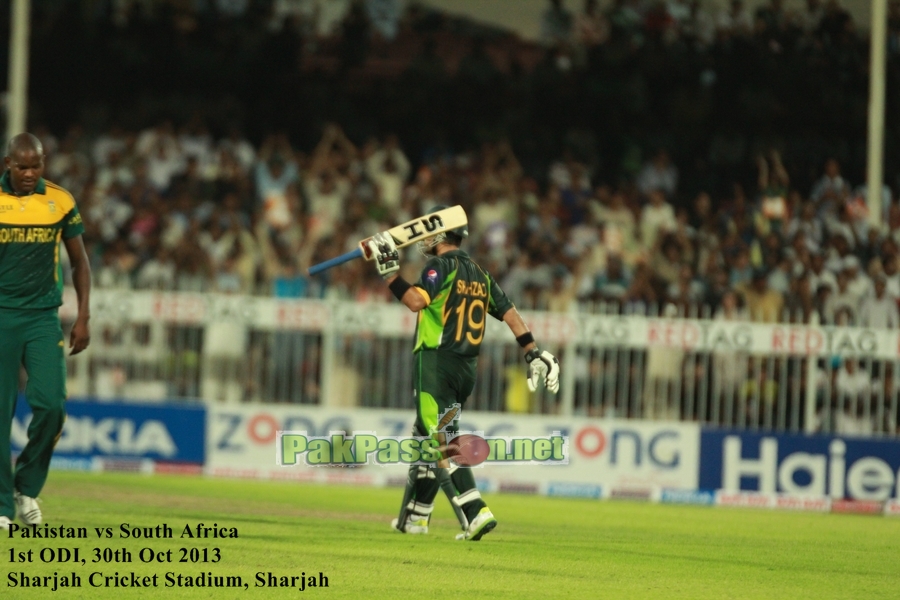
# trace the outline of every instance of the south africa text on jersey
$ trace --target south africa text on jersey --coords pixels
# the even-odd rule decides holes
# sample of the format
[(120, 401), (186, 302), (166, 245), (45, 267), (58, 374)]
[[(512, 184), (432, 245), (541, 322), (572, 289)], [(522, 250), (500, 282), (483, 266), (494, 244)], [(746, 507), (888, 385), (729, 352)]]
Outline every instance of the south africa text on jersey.
[(53, 243), (57, 242), (57, 229), (49, 227), (12, 227), (8, 228), (0, 228), (0, 244), (11, 243)]

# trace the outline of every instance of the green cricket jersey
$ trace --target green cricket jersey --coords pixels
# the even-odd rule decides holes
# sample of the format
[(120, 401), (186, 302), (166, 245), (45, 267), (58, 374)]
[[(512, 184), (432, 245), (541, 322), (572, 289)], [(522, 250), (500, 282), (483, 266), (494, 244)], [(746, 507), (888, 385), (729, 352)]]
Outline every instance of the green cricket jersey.
[(416, 287), (429, 303), (418, 315), (414, 353), (424, 349), (435, 349), (448, 350), (463, 356), (477, 356), (483, 339), (487, 314), (500, 320), (513, 305), (491, 275), (470, 259), (466, 253), (460, 250), (454, 250), (428, 260)]
[(7, 170), (0, 178), (0, 307), (34, 309), (55, 308), (62, 304), (63, 277), (59, 258), (60, 241), (83, 234), (84, 227), (74, 199), (66, 190), (44, 179), (39, 179), (33, 194), (21, 197), (14, 195)]

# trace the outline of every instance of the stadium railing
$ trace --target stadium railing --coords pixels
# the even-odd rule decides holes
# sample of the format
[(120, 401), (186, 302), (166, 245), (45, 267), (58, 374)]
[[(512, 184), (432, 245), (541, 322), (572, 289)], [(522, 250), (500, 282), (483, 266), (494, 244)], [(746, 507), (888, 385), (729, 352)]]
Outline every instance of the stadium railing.
[[(537, 340), (560, 357), (563, 381), (559, 395), (528, 392), (521, 352), (503, 325), (488, 318), (477, 383), (466, 409), (482, 411), (690, 421), (737, 429), (854, 435), (898, 435), (900, 386), (900, 330), (720, 320), (700, 311), (664, 318), (601, 309), (595, 312), (524, 312)], [(411, 404), (413, 314), (397, 305), (295, 300), (211, 294), (135, 292), (96, 289), (92, 311), (93, 339), (90, 351), (69, 359), (69, 395), (99, 400), (315, 404), (334, 407), (410, 408)], [(61, 312), (64, 322), (74, 319), (74, 294), (69, 289)]]

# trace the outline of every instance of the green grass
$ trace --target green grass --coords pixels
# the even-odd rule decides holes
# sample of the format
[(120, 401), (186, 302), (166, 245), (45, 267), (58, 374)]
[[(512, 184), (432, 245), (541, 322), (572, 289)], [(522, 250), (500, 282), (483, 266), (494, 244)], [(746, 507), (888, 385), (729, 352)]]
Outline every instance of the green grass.
[[(762, 599), (893, 598), (900, 596), (900, 519), (846, 515), (813, 514), (501, 495), (487, 497), (500, 525), (480, 542), (455, 542), (456, 522), (444, 497), (439, 496), (429, 536), (408, 536), (390, 532), (388, 524), (399, 504), (401, 490), (340, 487), (166, 476), (53, 472), (42, 496), (45, 519), (52, 524), (89, 528), (88, 540), (29, 540), (0, 538), (1, 598), (239, 598), (258, 597), (389, 598), (455, 597), (462, 598), (758, 598)], [(250, 589), (166, 588), (151, 589), (89, 588), (86, 578), (94, 571), (158, 575), (161, 584), (166, 571), (194, 575), (204, 571), (242, 577)], [(38, 575), (72, 572), (73, 567), (83, 580), (81, 590), (49, 592), (7, 587), (9, 571)], [(173, 551), (176, 560), (182, 547), (220, 547), (221, 561), (216, 564), (142, 564), (136, 556), (142, 547)], [(88, 562), (83, 566), (8, 563), (10, 546), (17, 551), (50, 547), (77, 547)], [(330, 587), (304, 591), (253, 587), (258, 570), (287, 575), (326, 573)], [(143, 527), (166, 523), (176, 531), (174, 540), (98, 540), (93, 527), (114, 527), (116, 537), (121, 522)], [(180, 539), (183, 526), (201, 523), (238, 528), (240, 539)], [(129, 548), (135, 561), (129, 564), (91, 564), (94, 548)]]

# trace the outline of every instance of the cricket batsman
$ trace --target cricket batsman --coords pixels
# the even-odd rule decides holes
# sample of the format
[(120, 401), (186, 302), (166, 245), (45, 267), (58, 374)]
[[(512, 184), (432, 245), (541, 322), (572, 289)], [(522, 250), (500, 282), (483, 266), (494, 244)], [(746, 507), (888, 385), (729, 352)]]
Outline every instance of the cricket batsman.
[[(83, 351), (89, 344), (89, 300), (91, 273), (82, 238), (84, 227), (74, 199), (68, 191), (42, 178), (45, 159), (41, 142), (30, 133), (15, 135), (9, 142), (4, 160), (5, 170), (0, 178), (0, 416), (0, 530), (7, 530), (16, 513), (25, 525), (41, 524), (42, 515), (36, 499), (45, 484), (54, 447), (61, 434), (65, 418), (66, 383), (65, 344), (58, 313), (62, 300), (63, 277), (60, 262), (60, 243), (64, 243), (71, 263), (78, 304), (78, 312), (69, 343), (73, 355)], [(17, 459), (14, 471), (11, 465), (10, 433), (17, 399), (21, 365), (28, 375), (25, 396), (33, 414), (28, 430), (28, 442)]]
[[(484, 334), (487, 314), (506, 323), (525, 353), (529, 387), (533, 392), (541, 382), (554, 394), (559, 388), (559, 363), (553, 355), (538, 348), (529, 329), (514, 306), (488, 272), (472, 260), (460, 247), (463, 239), (469, 235), (466, 225), (419, 242), (419, 249), (429, 258), (418, 281), (412, 285), (399, 276), (399, 253), (389, 232), (379, 233), (367, 242), (375, 258), (376, 267), (394, 295), (418, 316), (415, 338), (414, 397), (417, 410), (415, 433), (419, 436), (441, 436), (443, 432), (455, 432), (457, 428), (455, 420), (439, 428), (439, 420), (464, 404), (474, 387), (477, 361)], [(471, 469), (452, 466), (444, 470), (441, 463), (433, 467), (415, 465), (411, 466), (399, 517), (392, 522), (392, 527), (401, 533), (426, 534), (435, 496), (444, 481), (464, 531), (456, 538), (477, 541), (497, 526), (497, 521), (477, 490)], [(428, 214), (448, 207), (438, 205)]]

